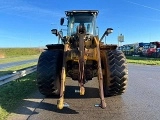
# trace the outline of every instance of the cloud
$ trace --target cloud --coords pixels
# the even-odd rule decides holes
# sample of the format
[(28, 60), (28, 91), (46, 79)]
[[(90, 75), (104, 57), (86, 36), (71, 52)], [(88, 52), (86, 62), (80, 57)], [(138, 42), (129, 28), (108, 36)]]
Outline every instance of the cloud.
[(125, 1), (131, 4), (132, 4), (143, 7), (149, 9), (154, 10), (160, 12), (160, 9), (155, 8), (141, 4), (134, 2), (126, 0), (123, 1)]
[(59, 17), (63, 16), (61, 12), (53, 9), (53, 10), (41, 8), (37, 6), (30, 4), (32, 3), (23, 2), (25, 1), (13, 0), (15, 1), (7, 0), (6, 1), (4, 0), (2, 1), (0, 1), (0, 12), (1, 12), (5, 13), (19, 16), (24, 17), (26, 17), (32, 19), (34, 16), (34, 18), (45, 17), (58, 18), (56, 17), (61, 18)]

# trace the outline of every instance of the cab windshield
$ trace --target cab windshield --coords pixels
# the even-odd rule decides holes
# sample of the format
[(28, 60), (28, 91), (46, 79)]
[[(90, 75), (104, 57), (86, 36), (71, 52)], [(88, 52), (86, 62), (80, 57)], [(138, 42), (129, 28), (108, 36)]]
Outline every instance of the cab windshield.
[(77, 30), (77, 28), (80, 24), (84, 24), (86, 30), (86, 34), (89, 34), (96, 35), (96, 32), (95, 29), (96, 31), (95, 26), (95, 16), (91, 15), (85, 15), (87, 16), (82, 15), (84, 16), (80, 15), (76, 15), (74, 16), (70, 16), (68, 19), (69, 24), (68, 22), (68, 28), (67, 32), (68, 36), (70, 36), (76, 34)]

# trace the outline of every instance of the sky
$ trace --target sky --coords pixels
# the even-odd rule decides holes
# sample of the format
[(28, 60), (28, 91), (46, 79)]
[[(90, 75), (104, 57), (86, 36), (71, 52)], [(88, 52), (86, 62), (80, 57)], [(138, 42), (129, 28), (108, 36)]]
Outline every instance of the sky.
[(130, 44), (140, 42), (145, 42), (160, 41), (160, 0), (151, 0), (153, 1), (147, 0), (0, 0), (0, 48), (9, 47), (41, 47), (47, 44), (55, 44), (58, 42), (58, 38), (51, 33), (51, 29), (56, 28), (56, 29), (67, 28), (64, 26), (60, 26), (60, 18), (66, 16), (64, 11), (71, 10), (100, 10), (97, 19), (97, 25), (99, 28), (100, 34), (100, 38), (104, 32), (108, 28), (113, 28), (113, 33), (106, 37), (106, 44), (118, 44), (118, 37), (120, 34), (124, 35), (124, 42), (121, 44)]

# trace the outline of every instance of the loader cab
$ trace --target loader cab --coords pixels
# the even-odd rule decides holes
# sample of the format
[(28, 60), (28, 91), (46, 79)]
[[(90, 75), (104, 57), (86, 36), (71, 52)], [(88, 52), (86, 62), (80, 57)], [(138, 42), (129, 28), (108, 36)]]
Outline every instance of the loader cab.
[(80, 11), (82, 10), (78, 10), (74, 11), (67, 11), (65, 12), (68, 20), (67, 29), (67, 36), (71, 36), (78, 33), (79, 28), (83, 27), (83, 31), (84, 29), (85, 31), (84, 30), (85, 34), (89, 34), (95, 36), (98, 34), (96, 30), (96, 18), (98, 14), (98, 11), (97, 10), (93, 11), (95, 10), (88, 10), (84, 11), (86, 10)]

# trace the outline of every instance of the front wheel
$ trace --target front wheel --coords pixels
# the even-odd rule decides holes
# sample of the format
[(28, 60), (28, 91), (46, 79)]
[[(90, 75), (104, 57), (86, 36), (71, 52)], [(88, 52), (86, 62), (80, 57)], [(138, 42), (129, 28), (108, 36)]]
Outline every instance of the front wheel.
[(102, 51), (101, 54), (102, 67), (104, 70), (103, 80), (104, 82), (104, 95), (107, 96), (112, 96), (119, 95), (125, 92), (127, 86), (128, 76), (128, 69), (126, 60), (125, 56), (122, 51), (116, 50), (112, 50), (110, 51), (106, 51), (108, 52)]
[(60, 50), (47, 50), (41, 54), (38, 61), (37, 70), (37, 82), (40, 93), (47, 96), (50, 95), (59, 95), (60, 89), (60, 76), (62, 65), (63, 56), (63, 52)]

